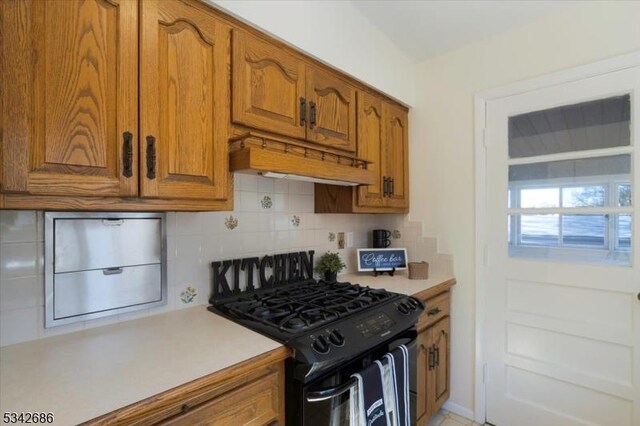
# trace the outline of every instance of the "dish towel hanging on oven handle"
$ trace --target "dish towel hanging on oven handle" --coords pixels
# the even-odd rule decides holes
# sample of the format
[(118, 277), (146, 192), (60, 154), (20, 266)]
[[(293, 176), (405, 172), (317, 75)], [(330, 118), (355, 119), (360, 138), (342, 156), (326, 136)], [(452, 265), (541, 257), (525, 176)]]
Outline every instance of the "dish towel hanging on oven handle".
[(386, 363), (385, 398), (389, 403), (392, 412), (390, 416), (392, 419), (392, 424), (396, 426), (410, 426), (410, 409), (409, 405), (410, 401), (409, 392), (409, 353), (406, 345), (400, 345), (392, 351), (384, 356)]
[(359, 373), (353, 374), (352, 377), (356, 378), (356, 384), (350, 389), (350, 424), (353, 426), (391, 426), (385, 404), (385, 395), (383, 379), (383, 366), (381, 362), (377, 360)]
[(409, 352), (405, 345), (401, 345), (383, 357), (384, 365), (380, 361), (376, 361), (360, 373), (352, 376), (356, 378), (357, 382), (350, 392), (350, 425), (355, 426), (410, 426), (409, 369)]

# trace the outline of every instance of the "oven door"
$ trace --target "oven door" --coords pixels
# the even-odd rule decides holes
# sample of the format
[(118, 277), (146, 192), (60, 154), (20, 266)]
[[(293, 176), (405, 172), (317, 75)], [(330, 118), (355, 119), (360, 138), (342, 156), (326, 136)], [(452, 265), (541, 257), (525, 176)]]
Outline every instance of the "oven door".
[(416, 381), (417, 371), (416, 367), (417, 355), (417, 332), (412, 329), (395, 337), (385, 344), (368, 351), (347, 364), (312, 382), (302, 387), (302, 406), (293, 424), (308, 426), (343, 426), (350, 425), (350, 389), (355, 383), (355, 379), (351, 378), (352, 374), (357, 373), (400, 345), (405, 345), (409, 350), (409, 372), (411, 424), (415, 424), (416, 402)]

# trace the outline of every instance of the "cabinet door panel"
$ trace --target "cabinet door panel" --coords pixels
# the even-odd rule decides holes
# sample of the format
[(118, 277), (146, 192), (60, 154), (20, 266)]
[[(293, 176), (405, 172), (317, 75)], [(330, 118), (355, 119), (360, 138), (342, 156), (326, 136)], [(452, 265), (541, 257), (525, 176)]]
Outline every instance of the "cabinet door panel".
[[(138, 61), (137, 6), (135, 2), (114, 0), (58, 1), (2, 1), (2, 22), (4, 37), (2, 48), (3, 71), (2, 88), (4, 95), (3, 190), (7, 192), (24, 192), (35, 194), (81, 196), (131, 196), (137, 194), (137, 67)], [(123, 174), (124, 132), (131, 132), (131, 176)]]
[(271, 424), (280, 418), (280, 387), (282, 383), (277, 374), (271, 374), (263, 378), (248, 384), (228, 393), (221, 397), (205, 403), (184, 414), (162, 423), (163, 426), (213, 425), (222, 426), (253, 425), (257, 426)]
[(273, 45), (251, 36), (242, 31), (234, 30), (233, 38), (233, 122), (297, 138), (305, 138), (305, 123), (301, 121), (301, 111), (300, 98), (304, 96), (304, 64), (301, 59), (282, 50)]
[(385, 103), (383, 107), (385, 120), (385, 128), (387, 155), (386, 154), (387, 168), (386, 175), (393, 179), (392, 187), (393, 191), (387, 199), (387, 205), (391, 207), (408, 207), (409, 201), (408, 170), (408, 123), (407, 112), (399, 106)]
[[(228, 173), (227, 144), (229, 133), (229, 88), (230, 28), (199, 8), (180, 2), (166, 2), (151, 0), (142, 2), (141, 73), (141, 134), (144, 138), (141, 153), (141, 196), (146, 197), (173, 198), (188, 198), (210, 200), (226, 198)], [(149, 169), (155, 155), (155, 176)], [(155, 148), (149, 145), (148, 135), (153, 137)]]
[(358, 92), (358, 118), (357, 153), (358, 157), (371, 161), (368, 167), (376, 172), (378, 180), (375, 184), (367, 185), (362, 185), (357, 188), (358, 193), (357, 202), (359, 206), (370, 206), (374, 207), (384, 205), (385, 201), (383, 194), (383, 187), (384, 169), (383, 160), (386, 154), (384, 150), (385, 142), (383, 131), (382, 104), (381, 100), (364, 92)]
[[(306, 86), (307, 100), (309, 107), (310, 121), (307, 134), (307, 139), (316, 143), (351, 152), (356, 152), (356, 91), (354, 87), (342, 80), (326, 72), (311, 66), (307, 66), (306, 79)], [(315, 103), (315, 124), (313, 124), (312, 111)]]
[(420, 424), (426, 424), (427, 419), (428, 399), (428, 391), (429, 357), (429, 348), (431, 343), (430, 334), (430, 329), (423, 329), (418, 335), (417, 373), (417, 395), (416, 420), (423, 420), (418, 422)]
[(431, 395), (430, 399), (433, 405), (431, 412), (436, 413), (449, 396), (449, 355), (450, 351), (449, 344), (450, 323), (449, 316), (435, 324), (431, 329), (431, 339), (437, 350), (437, 360), (435, 369), (431, 370), (432, 374), (432, 382), (430, 388)]

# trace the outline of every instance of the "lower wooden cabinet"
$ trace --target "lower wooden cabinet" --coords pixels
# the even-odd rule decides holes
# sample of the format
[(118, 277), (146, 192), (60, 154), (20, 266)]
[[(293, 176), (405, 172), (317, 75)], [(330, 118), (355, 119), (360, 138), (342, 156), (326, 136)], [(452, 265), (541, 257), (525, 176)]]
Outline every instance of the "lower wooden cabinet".
[(203, 425), (270, 425), (278, 421), (281, 417), (279, 407), (281, 399), (280, 394), (280, 376), (276, 370), (263, 377), (227, 393), (221, 396), (200, 404), (193, 408), (187, 407), (185, 412), (160, 423), (164, 425), (178, 426)]
[(423, 300), (426, 308), (418, 324), (418, 338), (417, 381), (418, 385), (417, 394), (417, 425), (426, 425), (431, 417), (436, 414), (444, 402), (449, 398), (450, 388), (450, 319), (449, 315), (450, 309), (450, 290)]
[(285, 378), (284, 361), (289, 355), (288, 349), (282, 347), (253, 359), (240, 363), (218, 372), (117, 410), (85, 423), (92, 426), (103, 425), (193, 425), (239, 426), (243, 425), (260, 426), (285, 425), (284, 384)]

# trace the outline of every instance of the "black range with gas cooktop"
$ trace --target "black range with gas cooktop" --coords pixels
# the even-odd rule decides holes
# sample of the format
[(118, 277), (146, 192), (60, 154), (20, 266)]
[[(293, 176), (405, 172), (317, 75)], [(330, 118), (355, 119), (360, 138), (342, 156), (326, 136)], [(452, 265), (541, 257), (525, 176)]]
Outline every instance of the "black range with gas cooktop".
[[(287, 424), (300, 425), (349, 425), (349, 389), (354, 384), (351, 374), (358, 372), (399, 345), (404, 344), (409, 348), (413, 363), (411, 374), (412, 389), (415, 390), (415, 324), (424, 307), (417, 299), (405, 295), (345, 282), (330, 283), (313, 279), (313, 251), (220, 262), (213, 262), (214, 286), (210, 310), (284, 344), (293, 351), (293, 357), (286, 362), (286, 392)], [(239, 284), (241, 270), (246, 274), (246, 285), (242, 291)], [(254, 286), (253, 275), (258, 275), (260, 286)], [(226, 279), (229, 273), (233, 278), (231, 287)], [(415, 412), (415, 404), (410, 408)]]

